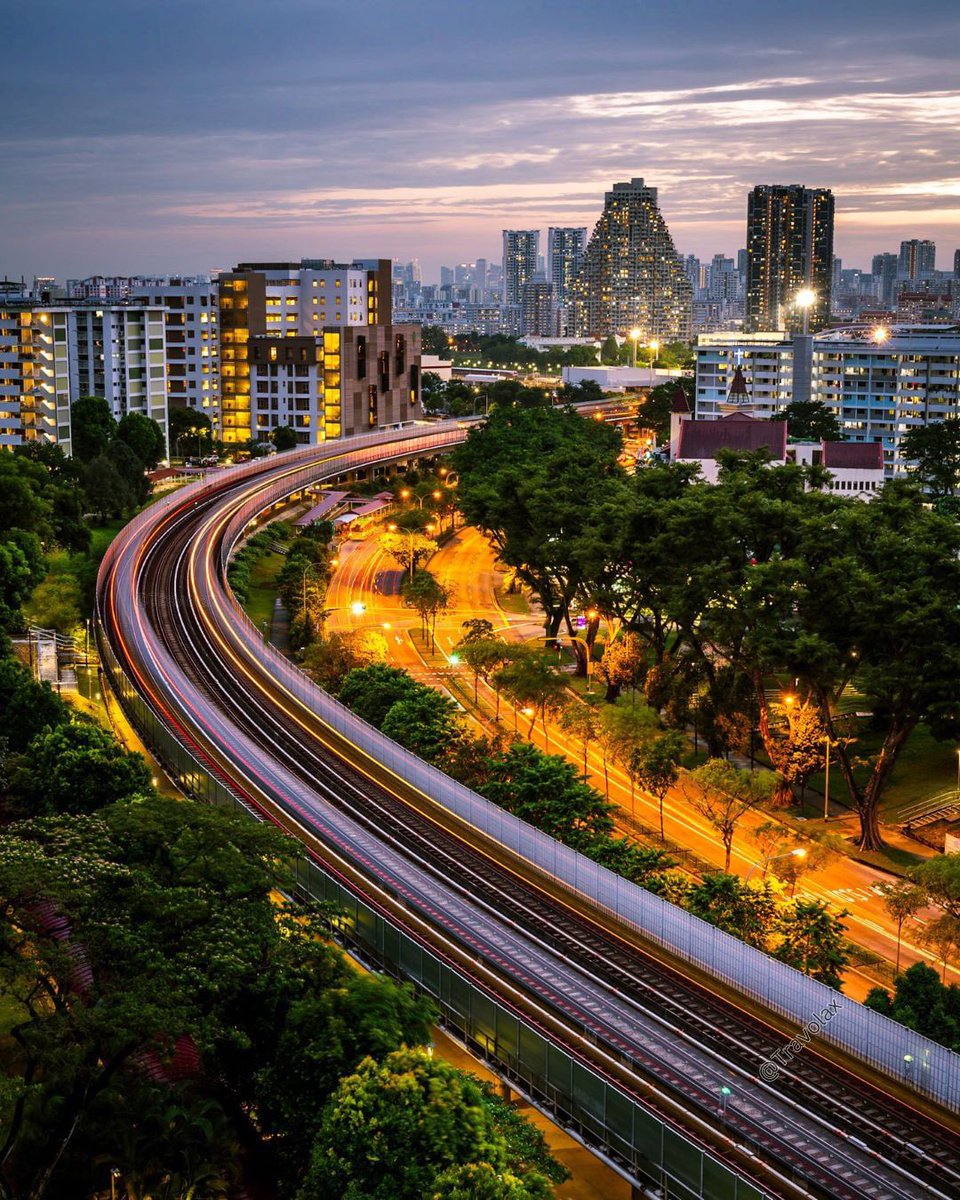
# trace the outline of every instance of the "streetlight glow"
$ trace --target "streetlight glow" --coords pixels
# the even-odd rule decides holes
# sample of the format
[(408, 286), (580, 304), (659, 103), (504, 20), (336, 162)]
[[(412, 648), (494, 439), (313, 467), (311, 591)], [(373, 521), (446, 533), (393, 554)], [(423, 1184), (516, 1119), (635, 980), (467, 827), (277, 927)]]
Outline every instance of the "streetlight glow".
[(795, 298), (795, 303), (798, 308), (803, 309), (808, 309), (814, 305), (817, 299), (817, 294), (813, 289), (804, 287), (798, 291)]
[(879, 326), (873, 330), (873, 340), (878, 344), (882, 344), (889, 338), (890, 334), (889, 330), (885, 327)]
[(353, 601), (350, 606), (351, 613), (355, 616), (360, 616), (366, 611), (366, 605), (361, 601)]

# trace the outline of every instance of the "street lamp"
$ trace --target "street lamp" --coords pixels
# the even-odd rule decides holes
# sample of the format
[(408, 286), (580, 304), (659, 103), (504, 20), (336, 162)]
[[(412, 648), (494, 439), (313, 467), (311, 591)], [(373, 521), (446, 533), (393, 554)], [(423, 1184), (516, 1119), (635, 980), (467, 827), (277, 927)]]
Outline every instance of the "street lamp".
[(637, 362), (637, 345), (638, 341), (642, 335), (642, 330), (636, 327), (629, 330), (629, 335), (631, 342), (631, 367), (636, 370)]
[(815, 291), (807, 286), (799, 290), (795, 297), (795, 306), (801, 310), (803, 314), (803, 335), (807, 337), (809, 330), (809, 310), (816, 303), (817, 295)]
[(888, 340), (890, 336), (890, 332), (886, 327), (878, 326), (873, 331), (872, 336), (875, 343), (882, 344)]
[(761, 863), (756, 863), (751, 866), (744, 880), (745, 885), (749, 880), (756, 868), (761, 867), (765, 875), (770, 862), (791, 857), (802, 859), (806, 857), (807, 851), (802, 848), (797, 848), (781, 854), (767, 856), (762, 859)]

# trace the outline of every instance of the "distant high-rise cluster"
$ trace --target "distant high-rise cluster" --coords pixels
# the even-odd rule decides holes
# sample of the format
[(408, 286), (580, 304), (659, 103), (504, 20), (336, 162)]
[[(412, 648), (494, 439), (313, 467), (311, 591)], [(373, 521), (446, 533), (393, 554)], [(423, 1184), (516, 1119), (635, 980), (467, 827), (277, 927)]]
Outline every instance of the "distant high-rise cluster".
[[(829, 189), (812, 189), (799, 185), (758, 185), (749, 193), (747, 211), (747, 274), (744, 325), (751, 332), (783, 329), (798, 331), (805, 326), (814, 332), (830, 322), (833, 261), (834, 197)], [(797, 303), (797, 296), (806, 290), (814, 292), (812, 302), (805, 309)]]
[(692, 288), (658, 205), (657, 189), (646, 185), (642, 178), (635, 178), (628, 183), (617, 183), (605, 196), (604, 208), (584, 253), (582, 268), (573, 286), (575, 315), (574, 324), (577, 333), (594, 336), (625, 335), (637, 327), (644, 339), (674, 340), (690, 337)]

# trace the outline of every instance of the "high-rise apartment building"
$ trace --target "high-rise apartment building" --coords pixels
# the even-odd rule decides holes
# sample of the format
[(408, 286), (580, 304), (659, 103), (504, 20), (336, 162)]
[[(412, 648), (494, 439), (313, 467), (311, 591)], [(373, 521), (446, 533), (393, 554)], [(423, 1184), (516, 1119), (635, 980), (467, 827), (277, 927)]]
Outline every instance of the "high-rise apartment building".
[(960, 248), (954, 251), (953, 272), (953, 276), (955, 280), (960, 281)]
[(717, 303), (733, 302), (739, 299), (741, 294), (739, 276), (733, 259), (715, 253), (707, 269), (706, 290), (706, 300)]
[(897, 281), (899, 262), (898, 255), (893, 253), (881, 253), (872, 257), (871, 271), (877, 291), (877, 298), (884, 307), (893, 307), (896, 300)]
[(205, 278), (173, 278), (154, 284), (142, 283), (131, 292), (137, 301), (163, 307), (165, 311), (167, 368), (167, 400), (169, 408), (186, 407), (205, 414), (215, 427), (219, 428), (220, 389), (219, 384), (219, 320), (218, 285)]
[(689, 339), (691, 327), (691, 285), (658, 205), (657, 189), (646, 185), (641, 177), (628, 182), (618, 182), (605, 196), (603, 213), (597, 222), (584, 255), (582, 268), (573, 289), (575, 308), (574, 326), (578, 335), (604, 336), (625, 334), (637, 327), (644, 339)]
[(502, 301), (505, 306), (516, 306), (521, 304), (521, 291), (524, 284), (536, 274), (539, 251), (540, 230), (503, 230), (502, 269)]
[(830, 318), (833, 255), (834, 197), (829, 189), (812, 189), (799, 185), (758, 185), (749, 193), (747, 215), (747, 242), (748, 262), (745, 304), (745, 328), (752, 332), (784, 329), (798, 333), (804, 326), (804, 313), (796, 304), (796, 296), (802, 289), (811, 289), (815, 295), (814, 303), (806, 311), (809, 330), (815, 331), (825, 326)]
[(573, 283), (580, 270), (587, 241), (587, 229), (583, 227), (549, 227), (548, 231), (546, 275), (548, 280), (553, 286), (555, 303), (561, 305), (566, 303)]
[(389, 260), (357, 260), (346, 265), (319, 259), (305, 259), (298, 263), (244, 263), (219, 278), (220, 306), (222, 437), (229, 444), (243, 443), (288, 422), (294, 425), (301, 443), (314, 443), (367, 430), (371, 412), (377, 426), (402, 423), (419, 414), (419, 329), (391, 324), (391, 264)]
[(534, 279), (526, 282), (521, 289), (521, 328), (524, 335), (543, 337), (553, 337), (557, 335), (557, 309), (554, 285), (541, 279)]
[(8, 299), (0, 299), (0, 446), (12, 447), (30, 441), (60, 445), (67, 454), (71, 452), (70, 403), (76, 396), (70, 385), (76, 385), (76, 324), (74, 314), (66, 308), (21, 303)]
[(136, 411), (156, 421), (167, 435), (167, 399), (165, 309), (146, 304), (59, 304), (55, 306), (24, 300), (0, 303), (0, 445), (16, 445), (33, 440), (58, 445), (71, 454), (70, 404), (83, 395), (97, 395), (106, 399), (116, 420)]
[(929, 240), (911, 239), (901, 241), (898, 262), (898, 274), (901, 280), (922, 280), (935, 270), (936, 247), (934, 242)]

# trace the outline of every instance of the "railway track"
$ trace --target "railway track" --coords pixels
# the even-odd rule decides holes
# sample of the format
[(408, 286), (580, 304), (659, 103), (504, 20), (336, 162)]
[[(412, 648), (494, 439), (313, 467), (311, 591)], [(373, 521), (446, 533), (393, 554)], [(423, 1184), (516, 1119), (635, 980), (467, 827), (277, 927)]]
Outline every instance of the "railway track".
[(758, 1077), (759, 1067), (790, 1039), (772, 1025), (716, 995), (643, 947), (632, 934), (590, 914), (537, 872), (501, 851), (395, 779), (377, 778), (367, 762), (351, 763), (350, 748), (278, 682), (251, 648), (219, 576), (220, 546), (230, 511), (248, 495), (249, 483), (199, 506), (185, 505), (135, 548), (128, 595), (108, 606), (120, 646), (126, 646), (120, 627), (136, 608), (140, 660), (127, 644), (127, 668), (151, 690), (153, 706), (168, 717), (171, 707), (222, 749), (230, 749), (230, 729), (256, 752), (242, 759), (239, 739), (232, 739), (242, 778), (366, 872), (391, 896), (430, 915), (435, 928), (525, 996), (528, 1007), (558, 1023), (569, 1022), (597, 1048), (604, 1063), (670, 1120), (687, 1113), (687, 1134), (702, 1139), (706, 1128), (715, 1153), (751, 1165), (770, 1194), (841, 1197), (947, 1197), (960, 1193), (960, 1145), (955, 1132), (810, 1050), (794, 1059), (774, 1087)]

